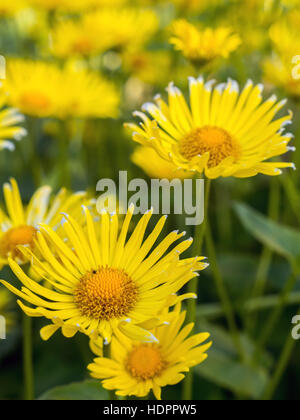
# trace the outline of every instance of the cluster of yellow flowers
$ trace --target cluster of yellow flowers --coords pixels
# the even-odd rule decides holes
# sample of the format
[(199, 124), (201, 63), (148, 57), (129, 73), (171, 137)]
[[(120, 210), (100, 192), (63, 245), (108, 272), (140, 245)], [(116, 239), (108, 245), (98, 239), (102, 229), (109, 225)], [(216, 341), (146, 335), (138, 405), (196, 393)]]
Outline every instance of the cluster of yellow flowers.
[[(23, 206), (16, 181), (12, 179), (4, 188), (7, 214), (1, 211), (1, 224), (0, 251), (2, 264), (8, 264), (24, 286), (19, 290), (6, 281), (0, 281), (11, 291), (34, 307), (25, 305), (21, 300), (17, 302), (28, 316), (45, 317), (51, 323), (41, 329), (41, 337), (46, 341), (60, 327), (65, 337), (73, 337), (78, 331), (90, 336), (91, 347), (99, 357), (89, 367), (95, 377), (105, 379), (102, 385), (108, 389), (116, 389), (118, 395), (129, 395), (146, 396), (152, 388), (156, 398), (161, 398), (161, 387), (179, 382), (189, 368), (205, 360), (210, 343), (202, 344), (210, 335), (206, 333), (197, 334), (187, 338), (194, 324), (181, 328), (185, 318), (180, 303), (183, 299), (197, 297), (192, 294), (176, 295), (181, 288), (207, 266), (202, 257), (180, 258), (181, 254), (193, 244), (191, 238), (174, 245), (185, 233), (172, 232), (158, 244), (154, 246), (165, 224), (166, 216), (160, 219), (150, 235), (144, 236), (151, 217), (152, 210), (143, 216), (128, 239), (128, 231), (134, 208), (130, 207), (122, 225), (117, 214), (110, 215), (104, 210), (98, 222), (93, 216), (93, 208), (83, 193), (68, 194), (64, 189), (50, 202), (51, 189), (47, 186), (38, 189), (27, 207)], [(107, 359), (102, 356), (103, 343), (111, 345), (111, 358)], [(21, 266), (29, 260), (35, 275), (26, 274)], [(38, 279), (45, 279), (48, 283), (43, 286)], [(83, 208), (84, 214), (80, 215), (79, 208)], [(65, 215), (61, 221), (61, 212)]]

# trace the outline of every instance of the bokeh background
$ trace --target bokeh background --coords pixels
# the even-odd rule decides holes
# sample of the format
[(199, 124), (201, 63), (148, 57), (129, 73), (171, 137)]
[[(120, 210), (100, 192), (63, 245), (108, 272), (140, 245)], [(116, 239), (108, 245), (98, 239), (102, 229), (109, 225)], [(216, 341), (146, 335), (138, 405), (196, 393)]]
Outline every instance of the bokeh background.
[[(17, 179), (25, 204), (39, 185), (50, 184), (55, 192), (63, 185), (75, 191), (87, 190), (97, 198), (96, 183), (100, 178), (111, 178), (117, 182), (119, 170), (127, 170), (130, 178), (164, 177), (169, 174), (163, 163), (145, 151), (139, 153), (129, 131), (124, 128), (124, 122), (133, 121), (132, 112), (159, 92), (165, 95), (165, 88), (171, 80), (187, 94), (187, 77), (203, 75), (221, 82), (229, 77), (244, 85), (249, 78), (256, 83), (263, 83), (265, 98), (275, 93), (279, 99), (288, 98), (285, 110), (292, 109), (294, 116), (291, 131), (295, 136), (295, 146), (300, 132), (300, 81), (292, 77), (292, 57), (300, 54), (300, 20), (299, 1), (255, 0), (129, 0), (77, 0), (69, 1), (48, 0), (16, 1), (0, 0), (0, 52), (7, 60), (7, 84), (13, 104), (26, 116), (23, 124), (29, 134), (15, 145), (15, 151), (2, 150), (0, 154), (0, 177), (1, 185), (12, 176)], [(291, 339), (292, 319), (299, 311), (300, 301), (300, 214), (299, 171), (286, 170), (281, 176), (273, 178), (261, 175), (246, 179), (214, 179), (208, 215), (212, 229), (218, 266), (213, 265), (202, 273), (199, 282), (196, 331), (210, 331), (214, 343), (206, 362), (195, 369), (193, 398), (197, 400), (219, 400), (272, 398), (283, 400), (298, 400), (300, 388), (300, 342)], [(44, 320), (34, 319), (34, 366), (37, 398), (106, 398), (91, 382), (86, 382), (86, 395), (78, 395), (76, 386), (59, 387), (89, 379), (86, 365), (93, 359), (85, 336), (80, 336), (67, 340), (58, 332), (48, 343), (40, 340), (39, 332)], [(22, 379), (22, 330), (20, 310), (13, 297), (0, 286), (0, 313), (9, 317), (8, 339), (0, 342), (0, 399), (19, 399), (23, 397)], [(43, 105), (39, 97), (32, 105), (13, 99), (14, 90), (22, 90), (28, 83), (35, 92), (51, 82), (44, 73), (32, 69), (33, 81), (27, 76), (29, 59), (59, 68), (87, 72), (107, 84), (96, 98), (92, 94), (94, 82), (76, 86), (76, 77), (66, 76), (66, 80), (75, 81), (57, 91), (54, 111), (42, 113)], [(175, 49), (170, 39), (174, 34), (175, 19), (184, 19), (200, 29), (226, 27), (241, 40), (229, 54), (222, 54), (227, 42), (217, 50), (212, 40), (200, 60)], [(235, 349), (217, 289), (218, 275), (224, 281), (240, 332), (245, 356), (241, 359)], [(168, 217), (168, 230), (181, 229), (193, 236), (193, 228), (184, 225), (184, 216)], [(182, 384), (164, 389), (163, 399), (181, 399)], [(283, 158), (300, 166), (300, 149)], [(19, 81), (9, 73), (17, 58), (19, 65)], [(72, 95), (76, 103), (66, 105), (63, 112), (60, 107), (64, 98)], [(9, 269), (4, 267), (0, 277), (15, 282)], [(202, 253), (207, 255), (207, 246)]]

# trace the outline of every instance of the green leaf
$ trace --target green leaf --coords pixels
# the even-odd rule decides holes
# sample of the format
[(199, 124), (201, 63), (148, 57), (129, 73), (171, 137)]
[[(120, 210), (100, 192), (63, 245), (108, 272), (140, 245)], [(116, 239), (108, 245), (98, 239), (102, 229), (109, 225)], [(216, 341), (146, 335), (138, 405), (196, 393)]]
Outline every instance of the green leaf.
[(240, 203), (235, 203), (234, 207), (237, 214), (245, 228), (258, 240), (279, 254), (289, 259), (295, 259), (300, 257), (300, 232), (287, 226), (283, 226), (267, 218), (247, 205)]
[[(244, 397), (257, 398), (261, 395), (266, 385), (269, 376), (268, 371), (273, 363), (271, 356), (266, 352), (263, 353), (262, 361), (260, 366), (250, 366), (238, 360), (238, 354), (231, 336), (225, 328), (205, 320), (201, 317), (197, 318), (196, 328), (197, 332), (208, 331), (211, 335), (210, 339), (213, 343), (212, 347), (207, 351), (208, 357), (204, 362), (195, 368), (196, 374), (215, 384)], [(239, 336), (248, 361), (251, 360), (254, 352), (255, 346), (251, 338), (243, 334)]]
[(263, 368), (255, 368), (242, 364), (224, 353), (212, 347), (208, 352), (208, 357), (205, 362), (196, 367), (195, 370), (197, 374), (214, 383), (239, 395), (256, 399), (260, 397), (267, 383), (268, 376), (266, 372)]
[(108, 395), (107, 391), (102, 388), (100, 382), (95, 380), (86, 380), (82, 382), (73, 383), (66, 385), (56, 387), (48, 391), (38, 398), (40, 400), (108, 400)]

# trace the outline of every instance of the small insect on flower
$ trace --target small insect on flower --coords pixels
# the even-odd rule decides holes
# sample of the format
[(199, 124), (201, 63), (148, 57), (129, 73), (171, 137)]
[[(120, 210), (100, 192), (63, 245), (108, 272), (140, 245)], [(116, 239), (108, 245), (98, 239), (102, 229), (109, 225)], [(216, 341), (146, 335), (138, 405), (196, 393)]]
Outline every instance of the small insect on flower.
[(36, 190), (27, 207), (23, 205), (19, 190), (18, 185), (15, 179), (11, 179), (9, 183), (4, 184), (3, 188), (7, 214), (0, 208), (0, 266), (8, 264), (9, 257), (21, 265), (29, 260), (23, 255), (19, 249), (19, 245), (25, 245), (30, 249), (34, 249), (34, 240), (36, 236), (38, 228), (38, 224), (42, 222), (46, 223), (53, 227), (59, 225), (62, 211), (74, 212), (77, 207), (81, 208), (78, 204), (86, 194), (82, 192), (73, 194), (69, 194), (64, 188), (51, 200), (51, 187), (44, 186)]
[(151, 331), (158, 338), (158, 343), (143, 343), (132, 341), (120, 333), (113, 337), (111, 344), (111, 354), (110, 358), (101, 357), (95, 358), (93, 363), (88, 366), (92, 377), (102, 380), (103, 387), (109, 390), (116, 390), (116, 394), (122, 396), (130, 396), (145, 397), (152, 390), (157, 399), (161, 400), (161, 388), (179, 383), (184, 377), (184, 373), (188, 372), (190, 368), (204, 362), (207, 357), (206, 351), (211, 347), (212, 342), (203, 343), (210, 337), (209, 333), (201, 333), (189, 336), (194, 324), (189, 324), (182, 328), (186, 313), (180, 311), (180, 303), (175, 306), (173, 320), (167, 325), (160, 326)]
[(286, 153), (291, 149), (288, 145), (293, 137), (292, 133), (285, 133), (285, 126), (291, 123), (292, 113), (274, 120), (275, 115), (286, 104), (285, 100), (278, 102), (275, 94), (263, 102), (262, 93), (263, 85), (255, 85), (249, 80), (240, 94), (238, 82), (230, 79), (227, 83), (219, 84), (213, 88), (215, 81), (211, 80), (205, 83), (202, 77), (195, 79), (191, 77), (190, 82), (190, 109), (181, 91), (171, 83), (168, 88), (168, 104), (158, 95), (155, 99), (156, 104), (148, 103), (143, 106), (143, 110), (148, 113), (137, 112), (133, 113), (143, 121), (140, 125), (132, 124), (126, 124), (133, 132), (133, 139), (143, 145), (153, 147), (165, 160), (170, 161), (178, 168), (204, 173), (209, 178), (227, 177), (231, 176), (240, 177), (250, 177), (261, 173), (272, 176), (281, 174), (280, 168), (294, 167), (293, 163), (266, 161), (272, 158)]
[(199, 65), (204, 65), (220, 57), (227, 58), (231, 52), (237, 49), (241, 42), (240, 37), (236, 34), (233, 33), (232, 29), (225, 27), (215, 28), (207, 28), (199, 29), (182, 18), (174, 22), (171, 28), (172, 36), (170, 39), (170, 43), (174, 45), (175, 49), (181, 51), (186, 58)]
[(166, 320), (159, 315), (165, 306), (170, 306), (170, 296), (173, 296), (173, 304), (184, 298), (194, 297), (193, 294), (174, 296), (184, 285), (206, 267), (202, 257), (180, 259), (180, 254), (190, 247), (192, 240), (188, 239), (168, 249), (185, 234), (173, 232), (166, 236), (157, 246), (152, 249), (159, 236), (166, 221), (166, 216), (160, 219), (149, 236), (144, 240), (145, 232), (153, 211), (147, 212), (140, 220), (127, 242), (128, 229), (135, 207), (130, 206), (119, 233), (119, 217), (116, 213), (111, 216), (104, 210), (99, 219), (94, 221), (88, 209), (84, 207), (86, 216), (86, 225), (83, 229), (74, 218), (66, 214), (62, 225), (68, 244), (59, 237), (55, 231), (45, 224), (40, 224), (40, 230), (35, 235), (34, 247), (24, 247), (23, 251), (26, 257), (32, 259), (32, 264), (36, 271), (54, 287), (55, 291), (42, 286), (26, 275), (15, 261), (10, 260), (10, 267), (25, 287), (21, 291), (4, 281), (1, 281), (6, 287), (26, 301), (33, 304), (35, 309), (18, 302), (28, 316), (43, 316), (54, 322), (41, 330), (42, 339), (47, 339), (61, 327), (64, 335), (69, 337), (80, 331), (96, 339), (100, 336), (108, 343), (118, 329), (135, 341), (156, 342), (156, 337), (146, 329), (150, 325), (156, 325)]

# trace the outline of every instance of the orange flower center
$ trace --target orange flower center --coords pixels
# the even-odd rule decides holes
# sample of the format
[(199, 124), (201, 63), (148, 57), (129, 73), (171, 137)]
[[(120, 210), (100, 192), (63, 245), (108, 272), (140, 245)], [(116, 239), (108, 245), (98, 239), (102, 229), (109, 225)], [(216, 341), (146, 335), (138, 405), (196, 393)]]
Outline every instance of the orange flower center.
[(9, 229), (2, 237), (0, 240), (0, 255), (5, 258), (10, 257), (14, 258), (18, 258), (24, 262), (23, 256), (21, 252), (18, 248), (19, 245), (27, 245), (33, 248), (35, 236), (37, 231), (34, 227), (26, 225), (21, 226)]
[(237, 159), (239, 154), (239, 150), (238, 146), (232, 137), (224, 129), (213, 126), (205, 126), (201, 128), (197, 128), (185, 136), (179, 143), (179, 151), (184, 158), (190, 160), (196, 156), (205, 154), (207, 151), (210, 154), (208, 162), (208, 167), (213, 168), (217, 166), (226, 158), (231, 156)]
[(81, 39), (76, 40), (73, 45), (73, 52), (75, 53), (84, 54), (82, 55), (89, 54), (92, 50), (92, 45), (89, 39), (85, 38), (81, 38)]
[(141, 344), (133, 348), (133, 349), (129, 355), (127, 362), (127, 369), (132, 376), (139, 379), (144, 380), (150, 379), (158, 375), (163, 371), (166, 366), (166, 363), (163, 359), (159, 348), (157, 344)]
[(112, 268), (102, 267), (96, 271), (87, 273), (80, 281), (75, 291), (74, 298), (76, 303), (82, 314), (92, 319), (107, 320), (115, 318), (121, 318), (128, 315), (130, 311), (133, 307), (137, 300), (138, 294), (138, 290), (132, 279), (122, 270)]
[(38, 91), (27, 91), (29, 92), (24, 92), (20, 99), (20, 103), (22, 108), (23, 109), (28, 113), (36, 113), (40, 114), (45, 112), (49, 109), (50, 105), (50, 102), (48, 97), (42, 93)]

